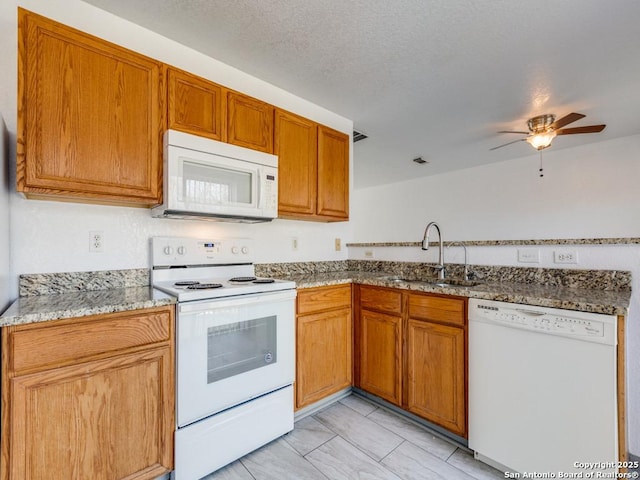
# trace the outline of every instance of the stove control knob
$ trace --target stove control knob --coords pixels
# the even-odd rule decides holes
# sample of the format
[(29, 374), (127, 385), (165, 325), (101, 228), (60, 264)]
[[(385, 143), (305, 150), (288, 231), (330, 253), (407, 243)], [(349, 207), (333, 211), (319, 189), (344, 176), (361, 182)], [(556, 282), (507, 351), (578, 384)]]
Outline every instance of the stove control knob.
[(185, 255), (186, 251), (186, 248), (183, 246), (179, 246), (177, 249), (178, 256), (179, 255)]
[(244, 246), (241, 248), (241, 252), (244, 254), (248, 254), (249, 250), (248, 247)]
[(232, 254), (238, 254), (239, 252), (239, 248), (237, 246), (233, 246), (231, 250)]
[(172, 255), (173, 253), (173, 248), (170, 246), (165, 246), (163, 250), (164, 254), (167, 255)]

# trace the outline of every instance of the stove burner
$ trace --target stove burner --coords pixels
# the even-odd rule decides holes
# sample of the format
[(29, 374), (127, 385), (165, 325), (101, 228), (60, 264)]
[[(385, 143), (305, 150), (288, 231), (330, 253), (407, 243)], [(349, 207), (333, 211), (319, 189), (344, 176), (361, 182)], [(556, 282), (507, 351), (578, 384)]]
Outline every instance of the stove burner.
[(229, 280), (229, 281), (234, 282), (251, 282), (256, 280), (256, 277), (254, 276), (246, 276), (244, 277), (234, 277)]
[(255, 284), (266, 284), (273, 283), (276, 281), (273, 279), (267, 278), (263, 278), (261, 279), (256, 279), (252, 282)]
[(194, 284), (190, 285), (186, 288), (193, 290), (199, 290), (210, 289), (219, 288), (223, 286), (222, 284), (216, 283), (205, 283), (201, 284), (197, 282)]
[(179, 281), (174, 283), (174, 286), (187, 286), (196, 285), (200, 283), (201, 282), (195, 281)]

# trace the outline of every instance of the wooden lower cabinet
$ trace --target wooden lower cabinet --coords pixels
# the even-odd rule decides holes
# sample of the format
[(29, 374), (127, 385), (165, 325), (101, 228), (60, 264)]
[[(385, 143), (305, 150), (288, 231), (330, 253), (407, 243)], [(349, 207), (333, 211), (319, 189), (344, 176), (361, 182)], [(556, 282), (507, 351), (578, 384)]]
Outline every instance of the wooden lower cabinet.
[(406, 368), (405, 387), (405, 408), (411, 412), (447, 429), (459, 436), (466, 437), (467, 433), (466, 407), (467, 389), (466, 373), (467, 369), (466, 332), (467, 318), (466, 309), (468, 300), (458, 297), (412, 292), (407, 294), (406, 311), (407, 323), (405, 353)]
[(173, 470), (174, 388), (173, 306), (159, 308), (2, 328), (2, 480), (18, 480), (47, 478), (76, 479), (152, 479)]
[(359, 387), (376, 395), (396, 405), (401, 405), (402, 397), (401, 392), (402, 368), (402, 318), (400, 317), (374, 311), (362, 310), (360, 314), (359, 333), (360, 337), (359, 350), (359, 360), (360, 364), (359, 375)]
[(337, 286), (301, 289), (298, 293), (296, 344), (296, 410), (305, 407), (343, 389), (352, 386), (352, 334), (351, 285)]
[(356, 386), (406, 410), (463, 437), (467, 436), (466, 405), (467, 338), (466, 325), (466, 298), (415, 292), (398, 289), (361, 285), (356, 288), (355, 300), (357, 305), (355, 314), (356, 344)]
[(406, 409), (461, 436), (466, 436), (465, 393), (465, 332), (462, 328), (417, 320), (409, 319), (407, 331)]
[(402, 305), (402, 290), (362, 285), (358, 285), (356, 289), (355, 300), (357, 306), (355, 315), (356, 347), (355, 383), (357, 387), (376, 395), (400, 407), (402, 403), (403, 330)]

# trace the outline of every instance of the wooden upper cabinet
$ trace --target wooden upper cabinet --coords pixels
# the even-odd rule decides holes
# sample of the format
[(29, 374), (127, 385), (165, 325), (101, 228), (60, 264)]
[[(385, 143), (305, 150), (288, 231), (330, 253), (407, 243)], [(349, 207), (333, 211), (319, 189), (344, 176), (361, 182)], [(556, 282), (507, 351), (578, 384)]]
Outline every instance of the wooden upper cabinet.
[(301, 219), (317, 221), (346, 221), (349, 215), (349, 136), (304, 118), (276, 108), (275, 121), (275, 152), (279, 158), (279, 217), (284, 218)]
[(293, 216), (291, 217), (315, 215), (316, 210), (317, 180), (317, 124), (312, 121), (285, 111), (277, 109), (275, 115), (275, 152), (279, 160), (279, 205), (278, 214), (282, 217)]
[(226, 88), (202, 78), (172, 67), (167, 67), (168, 93), (168, 128), (221, 141), (226, 141)]
[(273, 144), (274, 106), (237, 92), (229, 91), (227, 95), (227, 142), (233, 144), (268, 153), (273, 153)]
[(319, 126), (318, 135), (318, 186), (317, 211), (318, 215), (335, 220), (348, 220), (349, 214), (349, 136), (324, 126)]
[(143, 206), (152, 206), (161, 202), (162, 168), (162, 135), (165, 125), (165, 95), (161, 63), (118, 46), (19, 8), (17, 190), (33, 197)]

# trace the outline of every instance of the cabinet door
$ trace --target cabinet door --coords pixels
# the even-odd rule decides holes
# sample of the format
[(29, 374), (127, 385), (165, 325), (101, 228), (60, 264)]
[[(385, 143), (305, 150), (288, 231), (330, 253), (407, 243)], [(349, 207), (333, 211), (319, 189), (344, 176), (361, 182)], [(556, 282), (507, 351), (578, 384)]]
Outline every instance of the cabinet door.
[(318, 136), (318, 177), (317, 214), (326, 217), (330, 220), (348, 220), (349, 214), (349, 135), (319, 125)]
[(12, 414), (9, 419), (11, 432), (9, 464), (5, 466), (8, 479), (15, 480), (49, 478), (134, 479), (151, 479), (171, 471), (173, 466), (173, 387), (171, 377), (171, 349), (167, 346), (16, 377), (9, 381)]
[(401, 405), (401, 386), (402, 372), (401, 368), (402, 350), (402, 317), (394, 316), (362, 309), (359, 316), (359, 347), (360, 351), (359, 366), (359, 387), (396, 405)]
[(258, 100), (236, 92), (227, 92), (227, 142), (267, 153), (273, 153), (273, 137), (274, 107)]
[(168, 67), (168, 128), (221, 141), (226, 141), (225, 135), (226, 125), (226, 90), (221, 86), (183, 71)]
[(299, 316), (297, 322), (296, 408), (303, 407), (350, 386), (352, 382), (352, 334), (351, 311), (348, 307), (337, 310), (309, 315)]
[(279, 160), (279, 202), (278, 216), (292, 218), (314, 215), (316, 210), (317, 178), (317, 123), (282, 110), (276, 110), (275, 119), (275, 152)]
[(162, 169), (162, 134), (165, 127), (162, 63), (21, 9), (19, 9), (18, 116), (17, 189), (32, 197), (44, 196), (55, 199), (152, 206), (161, 202)]
[(465, 394), (465, 352), (464, 329), (460, 328), (409, 319), (407, 337), (407, 393), (406, 404), (408, 410), (461, 436), (466, 436)]

